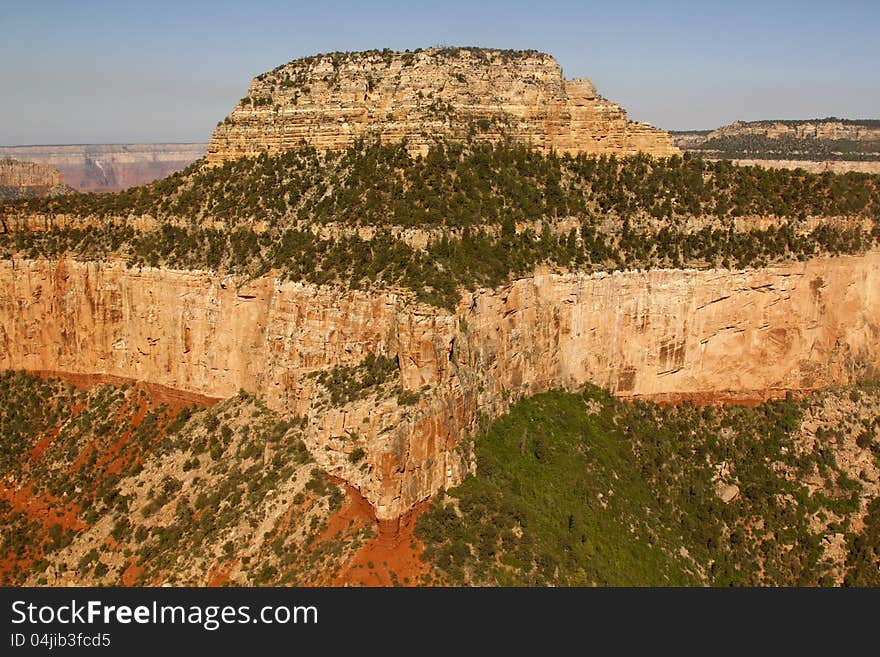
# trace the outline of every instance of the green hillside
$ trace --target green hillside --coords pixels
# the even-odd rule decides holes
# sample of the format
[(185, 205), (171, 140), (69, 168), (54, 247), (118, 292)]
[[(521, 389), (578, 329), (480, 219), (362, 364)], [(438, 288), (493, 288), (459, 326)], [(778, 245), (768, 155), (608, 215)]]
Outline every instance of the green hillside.
[[(359, 144), (345, 152), (321, 155), (308, 148), (275, 156), (243, 159), (212, 168), (202, 161), (166, 179), (117, 194), (75, 195), (8, 204), (0, 217), (8, 228), (22, 216), (91, 218), (90, 227), (0, 233), (0, 255), (29, 257), (124, 258), (130, 265), (221, 270), (255, 276), (274, 270), (285, 278), (346, 286), (403, 286), (428, 303), (451, 308), (462, 289), (498, 285), (545, 264), (584, 271), (681, 266), (746, 267), (828, 253), (855, 253), (874, 245), (880, 231), (833, 224), (806, 233), (800, 226), (807, 217), (880, 217), (880, 176), (861, 174), (832, 175), (736, 166), (689, 157), (668, 159), (546, 156), (519, 144), (437, 145), (425, 158), (411, 159), (403, 145)], [(779, 220), (765, 230), (733, 231), (732, 219), (765, 215)], [(400, 230), (427, 230), (426, 244), (414, 246), (399, 238)], [(148, 216), (158, 229), (138, 232), (132, 225)], [(689, 227), (695, 217), (704, 220), (699, 230)], [(373, 233), (361, 236), (358, 226)], [(334, 228), (321, 234), (323, 224)]]
[[(668, 406), (617, 400), (593, 386), (578, 394), (551, 392), (523, 400), (474, 439), (478, 473), (438, 499), (418, 521), (417, 534), (426, 544), (426, 557), (442, 572), (441, 581), (454, 584), (546, 585), (820, 585), (836, 583), (864, 586), (880, 586), (880, 500), (877, 496), (880, 444), (877, 434), (880, 391), (875, 386), (815, 393), (802, 401), (782, 400), (751, 407)], [(811, 409), (829, 409), (815, 432), (801, 426)], [(874, 467), (853, 470), (852, 453), (867, 453)], [(842, 558), (825, 548), (839, 535), (844, 546)], [(721, 498), (724, 491), (737, 493), (727, 503)], [(813, 491), (806, 482), (822, 482)]]

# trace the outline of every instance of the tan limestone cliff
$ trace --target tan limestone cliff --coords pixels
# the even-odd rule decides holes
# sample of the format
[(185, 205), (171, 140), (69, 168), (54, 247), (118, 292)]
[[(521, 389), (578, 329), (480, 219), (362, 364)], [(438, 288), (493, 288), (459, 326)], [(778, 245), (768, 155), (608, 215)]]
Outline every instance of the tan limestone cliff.
[[(811, 173), (844, 173), (849, 172), (880, 173), (880, 120), (845, 120), (832, 118), (794, 121), (738, 121), (711, 131), (689, 131), (672, 133), (673, 142), (680, 148), (710, 160), (729, 159), (740, 166), (759, 166), (767, 168), (803, 169)], [(728, 145), (719, 150), (710, 148), (708, 142), (715, 139), (728, 140)]]
[(384, 143), (406, 139), (411, 153), (424, 153), (437, 137), (460, 139), (469, 133), (478, 139), (497, 140), (502, 133), (529, 143), (546, 152), (629, 154), (642, 151), (659, 157), (679, 153), (668, 134), (643, 123), (628, 121), (624, 110), (599, 96), (589, 79), (565, 80), (558, 62), (548, 55), (530, 51), (502, 51), (475, 49), (430, 49), (411, 53), (389, 52), (339, 53), (296, 60), (256, 78), (234, 111), (217, 127), (208, 147), (208, 160), (214, 162), (296, 148), (304, 142), (322, 151), (343, 149), (361, 137), (379, 137)]
[[(467, 435), (480, 415), (492, 417), (522, 394), (592, 382), (609, 388), (618, 395), (669, 398), (685, 395), (760, 397), (772, 392), (842, 383), (876, 373), (880, 360), (880, 252), (858, 257), (827, 258), (749, 271), (662, 270), (608, 274), (548, 274), (520, 279), (502, 288), (466, 295), (455, 315), (411, 304), (392, 292), (344, 291), (263, 277), (242, 286), (211, 273), (127, 268), (120, 264), (20, 260), (0, 262), (0, 368), (97, 373), (133, 378), (214, 397), (227, 397), (242, 389), (258, 393), (274, 408), (308, 418), (308, 445), (320, 464), (357, 487), (373, 504), (380, 519), (395, 518), (436, 491), (459, 482), (469, 469)], [(401, 389), (421, 394), (417, 404), (400, 406), (395, 394), (367, 398), (336, 408), (321, 403), (311, 372), (335, 365), (359, 363), (369, 352), (399, 358)], [(365, 461), (353, 463), (348, 457), (358, 446), (366, 451)]]
[(709, 133), (706, 140), (718, 137), (750, 135), (760, 135), (772, 139), (791, 137), (799, 139), (815, 139), (838, 140), (843, 139), (857, 141), (876, 142), (880, 141), (880, 125), (876, 122), (864, 123), (834, 119), (819, 119), (807, 121), (757, 121), (751, 122), (737, 121), (729, 125), (723, 126)]
[(41, 196), (60, 191), (65, 191), (64, 181), (58, 170), (51, 166), (28, 161), (21, 161), (5, 157), (0, 159), (0, 187), (4, 187), (28, 196)]

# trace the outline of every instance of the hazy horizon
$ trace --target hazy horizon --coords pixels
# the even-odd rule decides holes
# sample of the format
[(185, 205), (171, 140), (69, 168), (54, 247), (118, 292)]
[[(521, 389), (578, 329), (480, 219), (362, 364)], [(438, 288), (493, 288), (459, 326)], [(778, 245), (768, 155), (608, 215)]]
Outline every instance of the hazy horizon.
[(451, 45), (540, 50), (557, 58), (566, 77), (590, 77), (602, 95), (621, 105), (631, 117), (668, 130), (707, 130), (739, 120), (839, 118), (868, 119), (880, 117), (879, 41), (872, 34), (880, 20), (880, 4), (853, 0), (834, 6), (809, 2), (663, 3), (628, 2), (610, 6), (565, 1), (468, 3), (457, 0), (415, 6), (390, 0), (366, 4), (343, 1), (304, 4), (277, 2), (154, 2), (148, 6), (93, 0), (77, 3), (36, 0), (0, 9), (0, 22), (6, 29), (0, 52), (6, 65), (0, 72), (6, 102), (0, 106), (0, 144), (7, 146), (87, 144), (204, 143), (241, 96), (254, 76), (296, 58), (322, 52), (391, 48), (401, 50)]

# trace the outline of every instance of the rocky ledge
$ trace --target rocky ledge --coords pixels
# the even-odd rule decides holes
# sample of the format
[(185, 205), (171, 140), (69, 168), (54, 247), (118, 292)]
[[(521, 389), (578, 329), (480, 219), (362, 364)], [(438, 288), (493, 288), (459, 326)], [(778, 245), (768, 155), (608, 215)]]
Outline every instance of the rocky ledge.
[(601, 97), (588, 79), (565, 80), (558, 62), (549, 55), (533, 51), (511, 51), (468, 48), (433, 48), (411, 52), (373, 51), (354, 53), (335, 53), (299, 59), (256, 77), (231, 114), (216, 129), (208, 147), (208, 161), (216, 162), (295, 148), (305, 143), (323, 151), (346, 148), (359, 138), (380, 138), (384, 143), (406, 139), (411, 154), (425, 154), (436, 138), (461, 139), (468, 137), (493, 141), (508, 135), (547, 152), (627, 155), (641, 151), (659, 157), (679, 153), (669, 134), (640, 122), (629, 121), (623, 108)]

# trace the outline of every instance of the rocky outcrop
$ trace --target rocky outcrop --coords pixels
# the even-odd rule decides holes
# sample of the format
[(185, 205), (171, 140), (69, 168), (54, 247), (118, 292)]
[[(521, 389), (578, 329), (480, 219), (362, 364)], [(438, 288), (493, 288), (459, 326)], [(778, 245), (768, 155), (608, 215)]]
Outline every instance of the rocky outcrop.
[(871, 142), (880, 142), (880, 121), (874, 120), (859, 121), (830, 118), (798, 121), (755, 121), (751, 122), (737, 121), (729, 125), (721, 127), (709, 133), (705, 139), (729, 136), (759, 135), (772, 139), (790, 138), (801, 139), (847, 140)]
[(59, 186), (65, 184), (59, 172), (53, 167), (30, 162), (19, 161), (9, 158), (0, 159), (0, 185), (17, 187), (48, 188)]
[(433, 49), (408, 52), (335, 53), (296, 60), (257, 77), (237, 107), (216, 129), (208, 147), (208, 160), (214, 162), (287, 150), (307, 143), (322, 151), (343, 149), (361, 137), (393, 142), (405, 139), (412, 154), (424, 154), (437, 137), (459, 139), (468, 136), (494, 141), (506, 134), (548, 152), (625, 154), (641, 152), (664, 157), (678, 152), (668, 134), (643, 123), (628, 121), (623, 109), (598, 95), (590, 80), (565, 80), (558, 62), (548, 55), (531, 51), (503, 51), (465, 48)]
[[(466, 295), (454, 315), (411, 304), (394, 292), (348, 291), (276, 280), (269, 275), (246, 284), (210, 273), (127, 268), (121, 264), (19, 260), (0, 262), (0, 368), (95, 373), (133, 378), (213, 397), (228, 397), (241, 388), (262, 395), (273, 408), (308, 418), (308, 443), (319, 464), (356, 486), (374, 504), (379, 519), (394, 519), (441, 488), (458, 483), (469, 469), (467, 436), (480, 415), (494, 416), (520, 395), (590, 382), (608, 387), (618, 395), (669, 398), (692, 395), (750, 397), (847, 382), (861, 376), (876, 375), (880, 357), (880, 252), (863, 256), (822, 259), (750, 271), (664, 270), (607, 274), (549, 274), (520, 279), (502, 288)], [(312, 372), (335, 365), (359, 363), (369, 352), (399, 358), (399, 389), (420, 395), (413, 405), (390, 393), (337, 406), (323, 404)], [(363, 461), (349, 457), (359, 448), (367, 453)]]
[(5, 196), (13, 198), (44, 196), (67, 191), (62, 176), (54, 167), (27, 161), (19, 161), (8, 157), (0, 159), (0, 200)]
[(0, 157), (12, 157), (53, 166), (62, 174), (67, 184), (78, 191), (117, 191), (165, 177), (184, 168), (205, 155), (206, 144), (113, 144), (29, 146), (0, 147)]
[(710, 159), (729, 159), (740, 165), (758, 165), (771, 168), (800, 168), (816, 173), (827, 171), (842, 173), (850, 171), (873, 173), (880, 171), (880, 120), (850, 120), (829, 118), (827, 119), (760, 121), (748, 122), (738, 121), (711, 131), (684, 131), (671, 133), (675, 144), (680, 148)]

